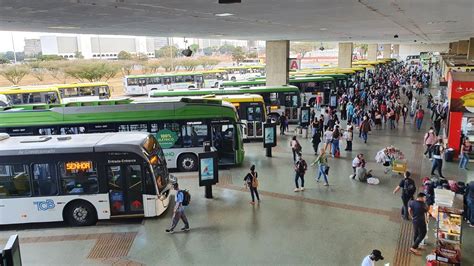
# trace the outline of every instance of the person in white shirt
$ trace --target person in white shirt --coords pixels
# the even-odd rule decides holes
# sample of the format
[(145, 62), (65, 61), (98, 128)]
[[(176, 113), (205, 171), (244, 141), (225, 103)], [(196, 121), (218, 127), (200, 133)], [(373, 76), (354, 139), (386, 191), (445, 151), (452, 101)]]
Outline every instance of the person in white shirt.
[(362, 262), (361, 266), (374, 266), (375, 264), (374, 260), (375, 261), (383, 260), (384, 258), (382, 255), (380, 250), (374, 249), (371, 254), (365, 257)]

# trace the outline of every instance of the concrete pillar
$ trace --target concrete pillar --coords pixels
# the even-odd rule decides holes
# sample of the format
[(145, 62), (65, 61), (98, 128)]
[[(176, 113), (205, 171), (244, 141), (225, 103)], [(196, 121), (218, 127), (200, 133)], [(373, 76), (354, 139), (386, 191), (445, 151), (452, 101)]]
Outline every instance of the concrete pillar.
[(450, 54), (457, 54), (457, 52), (458, 42), (454, 42), (450, 43)]
[(347, 43), (339, 43), (338, 46), (339, 46), (338, 51), (338, 67), (341, 68), (351, 68), (352, 66), (352, 59), (353, 45), (352, 41)]
[(474, 59), (474, 37), (472, 37), (471, 39), (470, 37), (468, 51), (467, 56), (467, 60), (469, 61), (473, 61)]
[(382, 58), (391, 58), (391, 44), (384, 44), (382, 45), (383, 49), (382, 54)]
[(280, 40), (278, 41), (266, 41), (266, 86), (278, 86), (288, 84), (289, 74), (289, 40)]
[(469, 46), (469, 40), (461, 40), (458, 42), (457, 49), (457, 55), (467, 55), (468, 50)]
[(392, 48), (393, 50), (392, 57), (395, 58), (399, 58), (399, 54), (400, 46), (399, 44), (394, 44)]
[(369, 61), (376, 61), (377, 57), (378, 44), (368, 44), (367, 59)]

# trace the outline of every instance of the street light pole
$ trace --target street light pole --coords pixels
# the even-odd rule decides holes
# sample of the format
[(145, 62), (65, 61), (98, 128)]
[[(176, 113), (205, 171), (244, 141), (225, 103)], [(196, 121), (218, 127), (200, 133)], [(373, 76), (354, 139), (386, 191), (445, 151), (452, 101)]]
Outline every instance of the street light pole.
[(10, 32), (11, 34), (12, 45), (13, 49), (14, 61), (15, 65), (17, 63), (17, 59), (16, 54), (14, 41), (13, 32)]

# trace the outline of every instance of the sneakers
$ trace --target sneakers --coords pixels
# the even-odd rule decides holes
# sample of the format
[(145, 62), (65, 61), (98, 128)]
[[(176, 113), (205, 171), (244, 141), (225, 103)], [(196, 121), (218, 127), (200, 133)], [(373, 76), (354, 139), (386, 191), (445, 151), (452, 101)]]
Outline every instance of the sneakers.
[(298, 188), (296, 188), (295, 187), (294, 192), (299, 192), (301, 190)]
[(172, 229), (166, 229), (165, 232), (172, 234), (174, 233), (174, 230)]
[(255, 202), (253, 201), (250, 202), (251, 205), (255, 205)]
[(191, 229), (188, 227), (185, 227), (181, 228), (181, 231), (188, 231)]
[(410, 252), (414, 254), (414, 255), (421, 256), (421, 254), (417, 249), (411, 248), (410, 247)]
[(304, 191), (305, 190), (303, 186), (302, 188), (301, 186), (300, 191)]
[(324, 186), (329, 186), (329, 184), (327, 183), (325, 183)]

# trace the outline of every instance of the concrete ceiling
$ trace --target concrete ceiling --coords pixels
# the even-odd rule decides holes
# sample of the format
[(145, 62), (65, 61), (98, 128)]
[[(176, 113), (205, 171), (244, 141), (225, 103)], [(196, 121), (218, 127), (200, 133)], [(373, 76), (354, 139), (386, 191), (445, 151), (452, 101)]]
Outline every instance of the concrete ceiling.
[[(467, 39), (474, 36), (474, 0), (296, 0), (242, 0), (242, 4), (219, 5), (216, 0), (0, 0), (0, 30), (37, 31), (50, 32), (133, 35), (156, 36), (175, 36), (209, 38), (275, 40), (279, 39), (329, 41), (408, 42), (414, 41), (432, 43)], [(235, 15), (226, 17), (216, 17), (220, 13), (231, 13)], [(399, 34), (399, 39), (393, 39), (394, 34)]]

